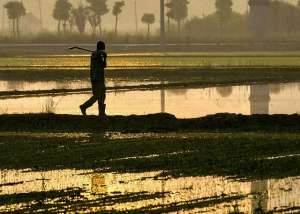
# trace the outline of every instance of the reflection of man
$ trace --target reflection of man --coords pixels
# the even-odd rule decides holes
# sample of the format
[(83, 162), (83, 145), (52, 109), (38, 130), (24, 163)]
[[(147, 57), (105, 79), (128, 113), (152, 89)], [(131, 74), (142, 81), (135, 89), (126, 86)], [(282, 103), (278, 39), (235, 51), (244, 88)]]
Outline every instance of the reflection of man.
[(106, 68), (107, 64), (106, 60), (107, 56), (107, 55), (104, 50), (105, 50), (105, 43), (101, 41), (100, 40), (97, 44), (97, 50), (93, 52), (91, 56), (90, 73), (90, 77), (92, 86), (92, 90), (93, 96), (87, 101), (82, 105), (80, 107), (81, 111), (83, 115), (86, 115), (86, 110), (90, 107), (96, 102), (98, 101), (98, 106), (99, 116), (105, 116), (105, 112), (106, 104), (105, 106), (106, 90), (105, 83), (104, 70)]
[(252, 207), (251, 213), (258, 214), (262, 214), (266, 212), (268, 208), (268, 181), (266, 180), (258, 180), (260, 181), (255, 181), (251, 182), (251, 194), (255, 195), (255, 196), (252, 201)]
[(92, 193), (97, 194), (106, 194), (107, 192), (107, 188), (104, 174), (96, 173), (97, 174), (93, 174), (92, 179), (92, 184), (91, 189)]

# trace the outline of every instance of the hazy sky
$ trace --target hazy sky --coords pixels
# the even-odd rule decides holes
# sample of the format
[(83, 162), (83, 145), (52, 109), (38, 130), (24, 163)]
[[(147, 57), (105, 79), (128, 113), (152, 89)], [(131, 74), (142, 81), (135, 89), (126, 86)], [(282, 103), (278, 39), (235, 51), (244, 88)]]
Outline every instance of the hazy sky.
[[(146, 12), (149, 13), (156, 13), (156, 21), (155, 28), (159, 27), (158, 26), (159, 20), (159, 0), (136, 0), (137, 4), (139, 30), (144, 30), (147, 28), (140, 22), (142, 14)], [(197, 16), (201, 16), (213, 13), (215, 9), (215, 0), (189, 0), (189, 17)], [(134, 4), (135, 0), (125, 0), (126, 4), (124, 8), (123, 12), (120, 17), (120, 29), (127, 32), (134, 31), (135, 27)], [(52, 16), (52, 11), (54, 6), (55, 0), (41, 0), (43, 5), (42, 9), (43, 13), (42, 17), (44, 26), (49, 29), (54, 30), (56, 29), (56, 23)], [(114, 23), (114, 17), (111, 15), (111, 10), (112, 6), (116, 0), (108, 0), (109, 7), (110, 9), (110, 13), (103, 17), (103, 25), (105, 30), (112, 30)], [(23, 0), (24, 3), (27, 10), (27, 12), (31, 12), (39, 18), (38, 0)], [(247, 10), (247, 0), (233, 0), (234, 4), (233, 8), (236, 12), (243, 13)], [(1, 6), (1, 27), (2, 29), (3, 25), (3, 20), (5, 23), (7, 18), (3, 19), (3, 7)], [(86, 2), (83, 0), (69, 0), (73, 5), (77, 5), (81, 2)], [(290, 2), (295, 4), (299, 0), (281, 0), (283, 1)], [(0, 4), (2, 5), (10, 0), (0, 0)]]

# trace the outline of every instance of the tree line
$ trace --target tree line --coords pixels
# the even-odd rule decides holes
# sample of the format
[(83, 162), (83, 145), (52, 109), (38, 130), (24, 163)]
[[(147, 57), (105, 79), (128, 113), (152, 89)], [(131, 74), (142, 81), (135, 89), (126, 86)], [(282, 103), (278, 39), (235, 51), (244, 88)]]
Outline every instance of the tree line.
[(243, 39), (248, 40), (263, 40), (272, 41), (297, 39), (300, 34), (300, 0), (299, 0), (297, 6), (283, 1), (275, 0), (267, 1), (268, 3), (264, 11), (263, 9), (260, 15), (256, 13), (254, 15), (259, 17), (251, 17), (251, 8), (244, 14), (240, 14), (233, 11), (232, 6), (232, 0), (216, 0), (215, 4), (216, 8), (216, 13), (201, 17), (194, 17), (186, 21), (184, 28), (186, 40), (201, 40), (209, 41), (223, 40), (227, 41), (232, 40), (239, 40)]
[[(216, 10), (214, 14), (199, 16), (188, 19), (188, 10), (189, 0), (166, 0), (165, 6), (166, 8), (166, 31), (167, 39), (176, 41), (184, 39), (191, 41), (214, 41), (218, 38), (237, 40), (240, 38), (249, 38), (258, 35), (254, 35), (251, 23), (250, 11), (244, 14), (235, 13), (232, 8), (233, 4), (232, 0), (214, 0)], [(103, 28), (103, 16), (111, 13), (115, 18), (113, 34), (116, 38), (118, 35), (119, 18), (127, 1), (122, 0), (115, 1), (113, 7), (109, 8), (107, 4), (108, 0), (85, 0), (85, 5), (74, 6), (67, 0), (56, 0), (54, 9), (52, 13), (53, 18), (57, 21), (57, 32), (60, 36), (70, 32), (77, 32), (81, 35), (87, 33), (87, 25), (89, 25), (91, 30), (91, 34), (95, 36), (102, 36), (104, 31)], [(300, 0), (296, 6), (279, 0), (271, 0), (268, 6), (268, 13), (262, 18), (266, 19), (265, 33), (267, 38), (284, 37), (297, 37), (300, 33)], [(4, 5), (12, 27), (12, 35), (17, 38), (20, 34), (20, 19), (26, 14), (26, 10), (22, 2), (16, 0), (8, 2)], [(151, 25), (155, 23), (156, 18), (154, 13), (144, 13), (140, 21), (147, 26), (147, 40), (150, 40)], [(262, 37), (261, 33), (258, 37)]]

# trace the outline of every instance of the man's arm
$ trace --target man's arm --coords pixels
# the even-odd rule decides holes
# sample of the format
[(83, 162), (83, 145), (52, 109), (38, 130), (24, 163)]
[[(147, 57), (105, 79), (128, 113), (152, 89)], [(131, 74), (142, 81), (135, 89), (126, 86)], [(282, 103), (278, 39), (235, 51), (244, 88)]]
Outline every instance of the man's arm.
[(103, 67), (106, 68), (107, 66), (107, 56), (106, 52), (103, 51), (102, 53), (103, 55)]

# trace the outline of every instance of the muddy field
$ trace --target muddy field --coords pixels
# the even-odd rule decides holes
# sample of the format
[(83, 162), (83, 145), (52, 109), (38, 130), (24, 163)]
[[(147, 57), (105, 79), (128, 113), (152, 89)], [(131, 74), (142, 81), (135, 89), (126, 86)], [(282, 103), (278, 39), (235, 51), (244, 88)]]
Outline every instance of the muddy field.
[[(256, 210), (263, 210), (272, 213), (299, 212), (299, 165), (300, 139), (299, 132), (291, 133), (292, 128), (287, 132), (282, 133), (246, 132), (237, 131), (222, 133), (217, 133), (212, 129), (205, 132), (194, 131), (155, 133), (149, 131), (140, 133), (104, 132), (69, 133), (29, 132), (1, 132), (0, 136), (1, 144), (1, 179), (0, 210), (5, 211), (36, 212), (40, 211), (69, 212), (75, 211), (82, 212), (98, 211), (110, 213), (115, 212), (155, 213), (168, 212), (198, 212), (202, 211), (220, 213), (252, 213)], [(298, 117), (295, 126), (299, 128)]]
[(108, 90), (107, 97), (107, 118), (98, 118), (96, 107), (87, 112), (90, 116), (80, 116), (79, 105), (91, 95), (88, 74), (88, 56), (75, 53), (71, 55), (39, 55), (13, 51), (0, 59), (0, 212), (30, 213), (35, 212), (164, 213), (193, 213), (197, 212), (218, 213), (300, 213), (300, 199), (300, 134), (299, 114), (300, 110), (300, 52), (266, 52), (206, 53), (198, 52), (182, 53), (178, 52), (160, 53), (114, 53), (110, 56), (108, 69), (106, 73)]

